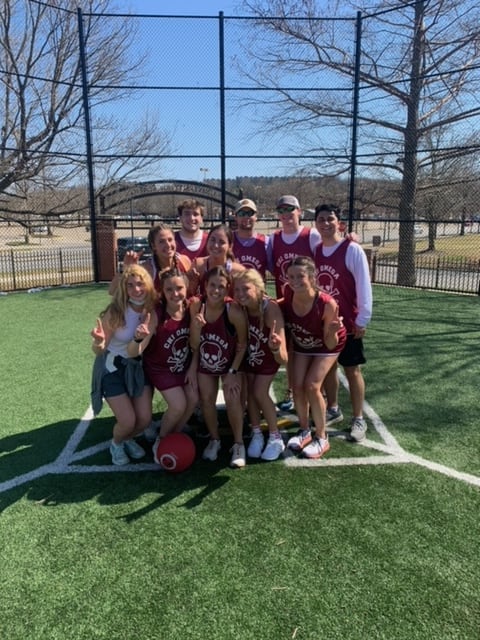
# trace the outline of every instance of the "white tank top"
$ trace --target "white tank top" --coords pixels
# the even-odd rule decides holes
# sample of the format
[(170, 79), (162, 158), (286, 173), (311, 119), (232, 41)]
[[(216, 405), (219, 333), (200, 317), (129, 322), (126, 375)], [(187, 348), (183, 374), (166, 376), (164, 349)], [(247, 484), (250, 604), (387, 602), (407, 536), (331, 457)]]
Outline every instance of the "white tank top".
[(118, 328), (112, 336), (107, 347), (108, 351), (113, 354), (122, 356), (126, 358), (129, 357), (127, 353), (127, 346), (130, 341), (133, 340), (136, 329), (141, 323), (143, 316), (143, 311), (140, 312), (128, 306), (125, 315), (125, 326)]

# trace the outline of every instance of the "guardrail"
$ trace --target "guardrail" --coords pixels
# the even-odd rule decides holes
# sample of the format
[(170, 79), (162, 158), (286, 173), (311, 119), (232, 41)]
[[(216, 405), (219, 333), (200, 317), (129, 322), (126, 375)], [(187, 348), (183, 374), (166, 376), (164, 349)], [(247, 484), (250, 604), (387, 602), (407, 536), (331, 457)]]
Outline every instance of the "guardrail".
[[(480, 295), (480, 260), (458, 259), (447, 258), (442, 256), (417, 256), (415, 260), (415, 273), (416, 277), (415, 288), (420, 288)], [(378, 284), (396, 285), (398, 263), (397, 259), (374, 254), (372, 258), (372, 281)]]
[[(63, 248), (33, 250), (29, 251), (9, 249), (0, 251), (0, 291), (11, 291), (42, 287), (93, 282), (94, 278), (91, 248)], [(438, 256), (416, 256), (416, 281), (415, 288), (421, 288), (480, 295), (480, 260), (455, 259)], [(398, 263), (395, 257), (382, 256), (374, 251), (371, 257), (372, 283), (396, 285)]]
[(21, 251), (12, 249), (0, 251), (0, 290), (5, 292), (39, 287), (56, 286), (92, 282), (94, 278), (93, 273), (92, 252), (90, 248), (57, 248), (26, 251)]

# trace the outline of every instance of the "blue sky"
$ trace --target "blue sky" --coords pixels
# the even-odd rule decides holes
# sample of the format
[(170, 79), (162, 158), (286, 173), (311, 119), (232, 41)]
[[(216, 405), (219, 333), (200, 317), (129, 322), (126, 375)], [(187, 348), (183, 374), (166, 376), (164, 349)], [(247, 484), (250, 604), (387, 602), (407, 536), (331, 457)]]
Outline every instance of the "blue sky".
[[(128, 11), (137, 15), (212, 16), (212, 20), (138, 18), (139, 49), (147, 54), (143, 79), (146, 86), (191, 87), (218, 87), (219, 80), (218, 61), (218, 15), (221, 10), (226, 17), (246, 14), (240, 12), (241, 2), (208, 0), (116, 0), (117, 12)], [(177, 89), (154, 91), (148, 90), (137, 93), (135, 102), (123, 102), (116, 105), (114, 110), (123, 126), (128, 126), (128, 119), (132, 117), (132, 122), (142, 113), (147, 112), (172, 137), (174, 154), (215, 156), (220, 151), (219, 90), (182, 91)], [(293, 142), (288, 140), (288, 135), (278, 131), (278, 138), (262, 135), (259, 114), (254, 107), (238, 108), (238, 101), (245, 96), (245, 92), (227, 92), (226, 117), (226, 154), (267, 155), (279, 152), (285, 156), (280, 160), (247, 158), (227, 160), (227, 178), (250, 175), (283, 175), (290, 172), (294, 157)], [(221, 172), (220, 161), (216, 158), (201, 157), (196, 159), (165, 159), (157, 169), (165, 179), (186, 179), (200, 180), (204, 177), (219, 178)], [(243, 81), (231, 60), (240, 50), (236, 40), (248, 41), (253, 35), (252, 31), (246, 33), (244, 29), (252, 29), (252, 23), (225, 20), (225, 38), (226, 85), (237, 87)], [(141, 175), (143, 179), (159, 179), (158, 173), (150, 176)]]
[(125, 1), (117, 0), (118, 6), (130, 8), (134, 13), (151, 13), (157, 15), (217, 15), (219, 11), (223, 11), (225, 15), (234, 15), (235, 8), (239, 3), (234, 1), (226, 0), (219, 1), (215, 0), (137, 0)]

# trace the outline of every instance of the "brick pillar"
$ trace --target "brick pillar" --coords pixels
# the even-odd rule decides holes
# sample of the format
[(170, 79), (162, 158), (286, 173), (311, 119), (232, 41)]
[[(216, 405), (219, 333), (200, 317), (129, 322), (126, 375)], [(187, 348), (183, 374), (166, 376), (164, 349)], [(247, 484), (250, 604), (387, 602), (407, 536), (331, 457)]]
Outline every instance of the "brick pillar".
[(114, 221), (102, 219), (97, 221), (96, 231), (97, 239), (97, 243), (99, 251), (98, 262), (98, 272), (100, 281), (111, 281), (116, 273), (116, 253), (117, 255), (116, 239), (113, 222)]

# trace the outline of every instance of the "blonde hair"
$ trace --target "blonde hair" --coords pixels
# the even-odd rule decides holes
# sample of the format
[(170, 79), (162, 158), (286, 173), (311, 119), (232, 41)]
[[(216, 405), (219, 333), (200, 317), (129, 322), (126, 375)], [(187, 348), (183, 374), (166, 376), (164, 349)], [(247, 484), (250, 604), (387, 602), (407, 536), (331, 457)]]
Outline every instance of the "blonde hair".
[(263, 304), (267, 294), (266, 293), (265, 283), (260, 273), (255, 268), (248, 268), (243, 271), (237, 272), (233, 277), (234, 284), (240, 281), (254, 286), (257, 291), (257, 309), (260, 319), (260, 327), (263, 331)]
[(144, 311), (151, 312), (154, 308), (158, 298), (158, 293), (156, 292), (152, 278), (148, 271), (143, 266), (136, 264), (127, 266), (120, 277), (118, 285), (113, 294), (111, 302), (101, 315), (102, 318), (108, 311), (109, 319), (109, 326), (114, 330), (125, 325), (125, 313), (128, 306), (129, 298), (127, 288), (128, 281), (131, 276), (140, 278), (145, 285), (145, 294)]

